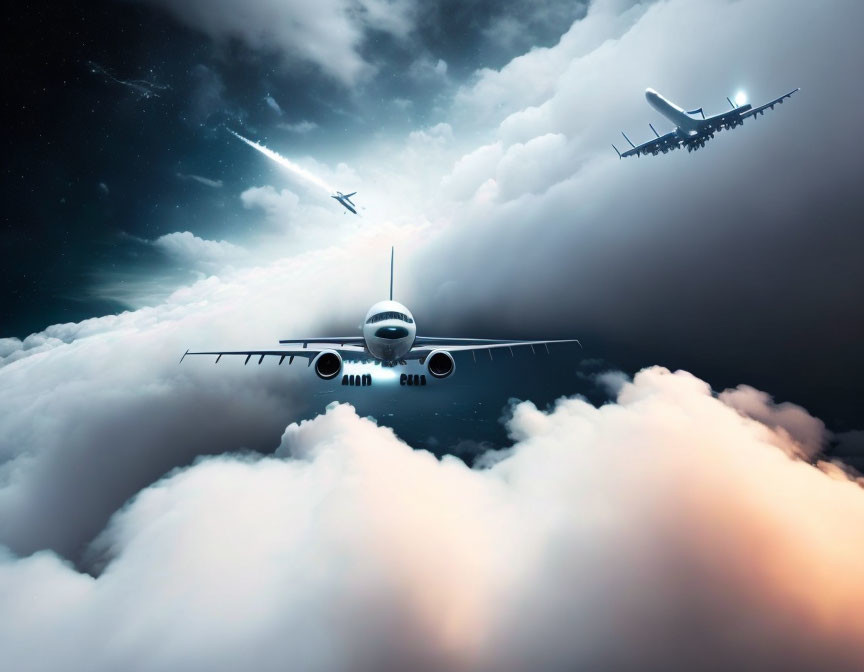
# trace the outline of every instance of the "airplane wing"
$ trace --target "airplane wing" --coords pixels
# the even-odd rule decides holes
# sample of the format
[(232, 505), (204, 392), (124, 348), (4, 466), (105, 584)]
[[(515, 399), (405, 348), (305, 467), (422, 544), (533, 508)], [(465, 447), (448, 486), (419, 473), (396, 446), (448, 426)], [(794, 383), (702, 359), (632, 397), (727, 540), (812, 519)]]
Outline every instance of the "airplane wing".
[(662, 151), (668, 151), (676, 149), (680, 146), (681, 140), (676, 131), (672, 131), (662, 136), (659, 136), (638, 146), (633, 144), (626, 135), (624, 136), (628, 143), (633, 148), (622, 153), (617, 148), (613, 143), (613, 147), (618, 154), (620, 158), (626, 158), (634, 155), (639, 156), (645, 154), (655, 154)]
[(352, 203), (347, 199), (333, 197), (348, 210), (352, 213), (356, 215), (358, 214)]
[(365, 342), (363, 336), (335, 336), (333, 337), (322, 337), (280, 340), (279, 344), (302, 344), (305, 349), (308, 343), (316, 344), (349, 345), (354, 345), (365, 346)]
[(512, 341), (497, 339), (481, 339), (461, 338), (429, 337), (417, 336), (414, 342), (414, 346), (436, 346), (445, 347), (471, 345), (517, 343), (522, 341)]
[[(442, 342), (445, 339), (432, 339), (437, 343), (431, 344), (415, 345), (405, 358), (410, 359), (418, 359), (422, 361), (435, 350), (442, 349), (451, 353), (469, 351), (473, 353), (480, 350), (487, 350), (492, 357), (491, 351), (495, 349), (509, 348), (512, 356), (512, 348), (516, 347), (529, 346), (534, 350), (534, 346), (543, 346), (548, 350), (548, 344), (575, 343), (581, 345), (577, 339), (554, 340), (524, 341), (484, 341), (480, 339), (450, 339), (450, 341), (463, 341), (463, 344), (456, 344), (452, 345)], [(466, 341), (476, 341), (472, 344), (464, 343)]]
[(755, 108), (753, 108), (741, 115), (742, 119), (761, 114), (764, 115), (764, 111), (768, 108), (773, 110), (775, 105), (782, 104), (785, 99), (790, 97), (801, 89), (797, 88), (765, 104)]
[(262, 363), (266, 356), (279, 356), (279, 366), (288, 356), (290, 365), (295, 357), (308, 358), (310, 366), (315, 356), (326, 350), (335, 350), (346, 360), (359, 359), (364, 359), (369, 356), (364, 347), (352, 346), (341, 346), (343, 347), (264, 350), (218, 351), (205, 351), (195, 352), (187, 351), (180, 360), (181, 364), (187, 355), (216, 355), (215, 363), (219, 362), (222, 356), (240, 355), (246, 357), (244, 364), (248, 364), (250, 358), (254, 356), (258, 357), (258, 364)]

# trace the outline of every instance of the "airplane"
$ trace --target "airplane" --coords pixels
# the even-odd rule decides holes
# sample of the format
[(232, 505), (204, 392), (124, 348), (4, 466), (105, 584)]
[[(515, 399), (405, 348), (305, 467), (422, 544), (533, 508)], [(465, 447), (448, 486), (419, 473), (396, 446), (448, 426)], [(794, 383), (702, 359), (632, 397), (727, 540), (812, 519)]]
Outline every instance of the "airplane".
[(638, 146), (633, 144), (625, 133), (621, 133), (631, 148), (622, 153), (613, 143), (613, 147), (620, 158), (650, 154), (656, 156), (659, 152), (665, 153), (685, 146), (689, 152), (703, 148), (707, 141), (714, 138), (715, 133), (742, 125), (745, 119), (765, 114), (766, 109), (772, 109), (801, 89), (797, 88), (761, 106), (754, 108), (749, 104), (743, 104), (743, 96), (736, 97), (737, 103), (726, 97), (732, 108), (732, 110), (706, 118), (702, 108), (686, 111), (668, 100), (649, 87), (644, 94), (648, 103), (677, 126), (673, 131), (661, 136), (650, 122), (649, 124), (656, 137)]
[(356, 205), (349, 198), (353, 196), (358, 192), (353, 192), (347, 195), (337, 191), (335, 195), (331, 195), (331, 198), (335, 199), (341, 204), (349, 211), (357, 216)]
[[(534, 352), (534, 346), (544, 346), (548, 354), (550, 344), (580, 342), (576, 339), (558, 340), (506, 340), (417, 336), (417, 326), (412, 314), (407, 307), (393, 299), (394, 251), (391, 247), (390, 290), (389, 300), (377, 302), (367, 311), (362, 328), (362, 335), (290, 339), (280, 340), (280, 345), (296, 346), (286, 348), (257, 350), (185, 352), (180, 363), (189, 355), (215, 355), (217, 364), (224, 355), (245, 355), (245, 365), (255, 355), (260, 365), (266, 356), (279, 357), (279, 366), (288, 357), (290, 365), (296, 357), (306, 358), (318, 377), (324, 380), (335, 379), (343, 370), (343, 361), (374, 361), (385, 367), (393, 367), (407, 364), (408, 360), (418, 360), (433, 379), (445, 379), (456, 371), (453, 353), (471, 351), (476, 362), (476, 352), (486, 350), (492, 360), (492, 350), (507, 348), (512, 356), (514, 347), (529, 346)], [(372, 385), (371, 374), (342, 376), (342, 385)], [(426, 375), (401, 373), (400, 385), (426, 385)]]

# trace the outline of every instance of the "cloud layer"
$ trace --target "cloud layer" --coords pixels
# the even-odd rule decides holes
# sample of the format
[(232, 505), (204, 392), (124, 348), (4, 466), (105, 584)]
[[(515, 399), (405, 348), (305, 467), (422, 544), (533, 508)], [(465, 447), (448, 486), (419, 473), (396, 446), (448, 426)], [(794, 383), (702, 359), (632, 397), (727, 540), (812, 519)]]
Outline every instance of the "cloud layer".
[(163, 0), (142, 0), (162, 7), (184, 23), (220, 41), (239, 40), (252, 49), (275, 52), (287, 59), (310, 62), (336, 80), (348, 85), (355, 83), (375, 69), (360, 53), (366, 30), (373, 29), (404, 38), (411, 30), (416, 10), (414, 0), (325, 0), (315, 3), (274, 0), (251, 0), (246, 2), (193, 0), (180, 3)]
[(515, 442), (511, 450), (487, 455), (483, 467), (472, 470), (455, 458), (436, 459), (397, 440), (390, 430), (358, 417), (349, 405), (334, 406), (315, 420), (287, 427), (276, 458), (222, 457), (206, 459), (145, 489), (114, 518), (90, 550), (108, 562), (98, 578), (80, 574), (50, 553), (0, 559), (0, 662), (8, 669), (234, 669), (251, 664), (257, 669), (350, 670), (393, 669), (797, 669), (854, 670), (864, 665), (864, 574), (859, 561), (864, 549), (864, 490), (841, 473), (794, 459), (790, 435), (744, 417), (711, 394), (708, 385), (688, 374), (653, 367), (622, 386), (617, 402), (596, 408), (577, 398), (563, 400), (546, 413), (525, 402), (514, 407), (508, 428)]

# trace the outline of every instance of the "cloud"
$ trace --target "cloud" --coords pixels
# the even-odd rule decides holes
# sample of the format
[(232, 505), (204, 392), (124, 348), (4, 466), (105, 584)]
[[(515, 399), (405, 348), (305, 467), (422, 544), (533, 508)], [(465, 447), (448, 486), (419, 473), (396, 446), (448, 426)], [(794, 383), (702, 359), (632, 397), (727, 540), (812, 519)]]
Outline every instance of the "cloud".
[(271, 95), (267, 95), (264, 99), (268, 107), (272, 110), (278, 115), (281, 116), (282, 114), (282, 110), (279, 104)]
[(413, 28), (416, 9), (415, 0), (323, 0), (314, 4), (276, 0), (253, 0), (241, 3), (230, 0), (191, 0), (179, 3), (162, 0), (141, 0), (162, 7), (180, 21), (220, 42), (238, 40), (253, 50), (278, 53), (289, 61), (299, 60), (314, 64), (332, 78), (346, 85), (353, 85), (373, 72), (375, 67), (364, 59), (361, 50), (367, 31), (372, 30), (387, 33), (398, 38), (405, 38)]
[(242, 192), (241, 199), (244, 207), (248, 209), (262, 209), (270, 220), (288, 222), (294, 219), (299, 208), (300, 200), (297, 194), (288, 189), (279, 190), (269, 185), (259, 187), (251, 187)]
[(178, 172), (176, 174), (177, 178), (184, 181), (191, 180), (208, 187), (215, 188), (220, 188), (224, 185), (222, 180), (216, 180), (193, 174), (186, 174)]
[(819, 454), (826, 445), (829, 435), (822, 421), (811, 416), (804, 408), (788, 402), (775, 403), (770, 395), (746, 385), (739, 385), (734, 389), (725, 391), (719, 395), (720, 400), (744, 415), (754, 419), (778, 431), (787, 433), (796, 444), (795, 453), (810, 458)]
[[(837, 467), (802, 461), (820, 437), (819, 420), (751, 388), (715, 394), (692, 375), (651, 368), (631, 380), (605, 375), (618, 400), (597, 409), (577, 398), (563, 400), (549, 413), (524, 403), (511, 410), (512, 449), (485, 455), (479, 470), (413, 450), (343, 405), (286, 432), (277, 459), (250, 455), (272, 451), (285, 424), (316, 412), (328, 390), (304, 368), (177, 359), (187, 349), (265, 347), (287, 334), (341, 331), (387, 284), (380, 253), (394, 241), (411, 247), (399, 282), (425, 324), (452, 333), (582, 336), (592, 358), (615, 341), (645, 364), (643, 342), (728, 376), (727, 368), (757, 372), (767, 358), (805, 390), (851, 378), (822, 363), (825, 351), (858, 353), (856, 327), (847, 322), (860, 266), (836, 197), (860, 183), (860, 166), (843, 151), (861, 92), (825, 76), (855, 47), (857, 4), (836, 12), (772, 3), (671, 2), (650, 5), (601, 2), (551, 50), (535, 50), (498, 72), (481, 73), (445, 121), (409, 136), (404, 146), (334, 170), (339, 186), (364, 175), (364, 203), (399, 209), (398, 216), (366, 219), (349, 237), (333, 227), (334, 212), (308, 217), (296, 193), (268, 185), (243, 192), (243, 205), (268, 219), (316, 226), (321, 237), (315, 249), (273, 244), (280, 258), (203, 279), (146, 309), (48, 328), (25, 339), (0, 339), (0, 542), (12, 550), (0, 563), (0, 667), (25, 667), (238, 667), (254, 656), (257, 670), (300, 660), (310, 668), (665, 669), (672, 667), (861, 669), (861, 488)], [(678, 99), (708, 100), (747, 76), (751, 93), (792, 78), (837, 104), (837, 126), (820, 128), (819, 142), (787, 142), (809, 117), (789, 106), (718, 141), (713, 153), (620, 163), (606, 145), (611, 131), (642, 116), (641, 89), (650, 83)], [(225, 249), (184, 232), (169, 244), (192, 255)], [(837, 269), (829, 278), (815, 273), (806, 260), (824, 252)], [(766, 35), (800, 35), (793, 49), (766, 42)], [(714, 46), (724, 59), (693, 58)], [(843, 449), (857, 450), (860, 436), (849, 435)], [(388, 412), (399, 414), (399, 398), (388, 399)], [(244, 457), (200, 457), (240, 450)], [(246, 40), (273, 46), (275, 37)]]
[[(0, 543), (21, 554), (49, 547), (74, 560), (121, 503), (174, 467), (188, 463), (196, 456), (243, 448), (270, 452), (284, 425), (322, 403), (317, 378), (301, 363), (279, 367), (274, 361), (244, 368), (241, 360), (226, 360), (214, 367), (211, 360), (196, 359), (177, 364), (186, 349), (270, 347), (286, 336), (320, 332), (337, 315), (362, 317), (364, 307), (379, 295), (376, 271), (384, 272), (382, 240), (364, 236), (339, 249), (333, 247), (277, 259), (251, 267), (220, 264), (219, 275), (206, 277), (150, 307), (75, 323), (54, 325), (24, 339), (0, 339)], [(181, 255), (221, 259), (227, 247), (214, 241), (203, 241), (186, 232), (166, 237), (160, 244)], [(350, 268), (354, 277), (346, 284), (333, 270)], [(315, 293), (298, 289), (317, 285)], [(57, 515), (74, 509), (74, 516)]]
[[(844, 1), (831, 13), (810, 4), (793, 13), (781, 2), (692, 2), (632, 3), (599, 0), (553, 47), (534, 49), (497, 70), (483, 70), (458, 93), (448, 119), (461, 151), (438, 178), (448, 221), (417, 272), (419, 286), (453, 286), (452, 301), (436, 304), (432, 292), (418, 309), (454, 331), (480, 322), (499, 332), (539, 324), (561, 336), (588, 336), (588, 352), (613, 347), (620, 366), (636, 368), (649, 358), (694, 369), (713, 379), (739, 375), (809, 405), (827, 397), (851, 399), (858, 384), (848, 364), (862, 361), (851, 336), (862, 332), (848, 306), (857, 303), (864, 278), (855, 250), (862, 245), (857, 211), (848, 205), (864, 172), (840, 128), (855, 125), (854, 111), (864, 104), (861, 88), (848, 86), (852, 72), (835, 66), (849, 61), (840, 44), (856, 44), (849, 17), (864, 18), (861, 5)], [(743, 87), (754, 101), (767, 100), (800, 84), (803, 93), (770, 114), (716, 139), (703, 151), (620, 162), (609, 145), (623, 128), (635, 140), (650, 137), (649, 120), (661, 131), (669, 130), (645, 102), (643, 92), (650, 85), (686, 106), (722, 112), (725, 95)], [(820, 132), (818, 141), (795, 143), (788, 141), (813, 117), (818, 100), (833, 100), (843, 121)], [(694, 59), (706, 50), (725, 54), (723, 59)], [(830, 274), (813, 259), (832, 259)], [(777, 35), (800, 35), (794, 47)], [(477, 259), (492, 257), (497, 263), (478, 266)], [(854, 404), (849, 400), (843, 413), (854, 415)], [(826, 221), (830, 233), (812, 224)]]
[(864, 580), (859, 560), (864, 548), (864, 489), (847, 478), (788, 457), (779, 447), (790, 437), (740, 415), (712, 395), (708, 385), (686, 373), (652, 367), (623, 386), (616, 403), (596, 408), (578, 398), (564, 399), (546, 413), (525, 402), (514, 407), (508, 425), (515, 444), (479, 469), (413, 449), (345, 404), (331, 406), (323, 417), (287, 427), (275, 458), (225, 456), (206, 459), (147, 488), (115, 516), (90, 550), (108, 562), (96, 579), (79, 573), (50, 553), (0, 559), (1, 661), (11, 669), (179, 667), (282, 669), (287, 658), (303, 669), (688, 669), (710, 660), (714, 669), (858, 669), (864, 662), (864, 624), (860, 617)]
[(448, 65), (442, 58), (435, 59), (428, 56), (422, 56), (412, 62), (408, 70), (408, 74), (413, 78), (422, 82), (427, 82), (430, 80), (437, 80), (446, 81), (447, 77)]
[(159, 250), (177, 261), (187, 265), (202, 267), (220, 267), (228, 264), (246, 259), (249, 253), (243, 248), (223, 240), (219, 241), (207, 240), (196, 236), (188, 231), (165, 234), (154, 240), (152, 244)]
[(294, 133), (301, 134), (305, 134), (318, 128), (318, 124), (314, 122), (306, 120), (302, 120), (295, 123), (281, 123), (276, 126), (279, 128)]

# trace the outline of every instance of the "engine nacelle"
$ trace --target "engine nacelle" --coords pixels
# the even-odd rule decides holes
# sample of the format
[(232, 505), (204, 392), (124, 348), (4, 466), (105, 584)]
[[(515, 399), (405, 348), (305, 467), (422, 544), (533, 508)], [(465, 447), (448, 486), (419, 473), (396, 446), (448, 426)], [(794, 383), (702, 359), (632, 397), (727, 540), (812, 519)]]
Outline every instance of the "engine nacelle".
[(442, 379), (451, 375), (455, 369), (455, 362), (453, 357), (448, 351), (442, 350), (436, 350), (429, 354), (426, 360), (426, 366), (430, 375), (435, 378)]
[(319, 377), (325, 380), (329, 380), (335, 378), (341, 372), (343, 363), (342, 358), (337, 351), (329, 350), (323, 350), (314, 358), (311, 364), (314, 366), (315, 372)]

